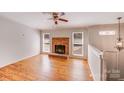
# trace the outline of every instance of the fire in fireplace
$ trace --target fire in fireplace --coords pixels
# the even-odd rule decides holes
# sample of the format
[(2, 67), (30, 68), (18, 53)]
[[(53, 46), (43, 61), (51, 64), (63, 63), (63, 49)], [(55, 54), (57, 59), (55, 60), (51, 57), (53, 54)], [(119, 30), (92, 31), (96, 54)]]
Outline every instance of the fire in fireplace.
[(55, 53), (61, 54), (65, 54), (65, 45), (55, 45)]

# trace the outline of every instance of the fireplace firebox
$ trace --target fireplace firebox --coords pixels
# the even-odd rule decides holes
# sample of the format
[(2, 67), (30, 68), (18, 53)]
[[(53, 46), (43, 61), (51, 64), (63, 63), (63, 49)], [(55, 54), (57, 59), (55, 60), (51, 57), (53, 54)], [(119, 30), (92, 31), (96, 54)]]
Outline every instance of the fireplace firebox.
[(55, 45), (55, 53), (61, 54), (65, 54), (65, 45)]

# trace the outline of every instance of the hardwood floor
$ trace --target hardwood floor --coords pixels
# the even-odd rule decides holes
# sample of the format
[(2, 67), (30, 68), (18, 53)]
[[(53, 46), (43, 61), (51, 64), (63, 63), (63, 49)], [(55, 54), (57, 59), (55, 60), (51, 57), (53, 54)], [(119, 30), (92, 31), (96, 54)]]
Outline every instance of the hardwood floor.
[(9, 65), (0, 69), (0, 80), (32, 80), (46, 80), (44, 81), (50, 80), (54, 81), (61, 80), (61, 81), (68, 80), (74, 80), (78, 81), (83, 80), (93, 80), (91, 76), (90, 78), (90, 72), (89, 67), (86, 61), (84, 61), (80, 59), (73, 59), (69, 58), (69, 59), (53, 56), (49, 56), (44, 54), (42, 54), (37, 56), (18, 62), (14, 64)]

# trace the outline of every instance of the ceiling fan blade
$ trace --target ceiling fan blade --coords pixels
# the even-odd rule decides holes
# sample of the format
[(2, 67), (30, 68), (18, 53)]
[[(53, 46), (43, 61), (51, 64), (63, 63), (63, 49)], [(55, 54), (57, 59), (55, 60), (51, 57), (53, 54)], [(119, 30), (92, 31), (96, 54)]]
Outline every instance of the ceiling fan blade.
[(68, 20), (60, 18), (58, 20), (66, 22), (68, 22)]
[(60, 12), (60, 16), (62, 16), (66, 14), (64, 12)]

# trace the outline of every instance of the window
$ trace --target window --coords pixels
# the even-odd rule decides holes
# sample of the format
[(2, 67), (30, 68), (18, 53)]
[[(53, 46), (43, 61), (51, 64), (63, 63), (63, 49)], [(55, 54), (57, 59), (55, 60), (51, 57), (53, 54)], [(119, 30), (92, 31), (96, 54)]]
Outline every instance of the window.
[(83, 32), (73, 32), (72, 37), (72, 54), (75, 55), (79, 56), (83, 56)]
[(115, 31), (99, 31), (99, 35), (103, 36), (104, 35), (115, 35)]
[(43, 33), (43, 52), (50, 52), (50, 33)]

